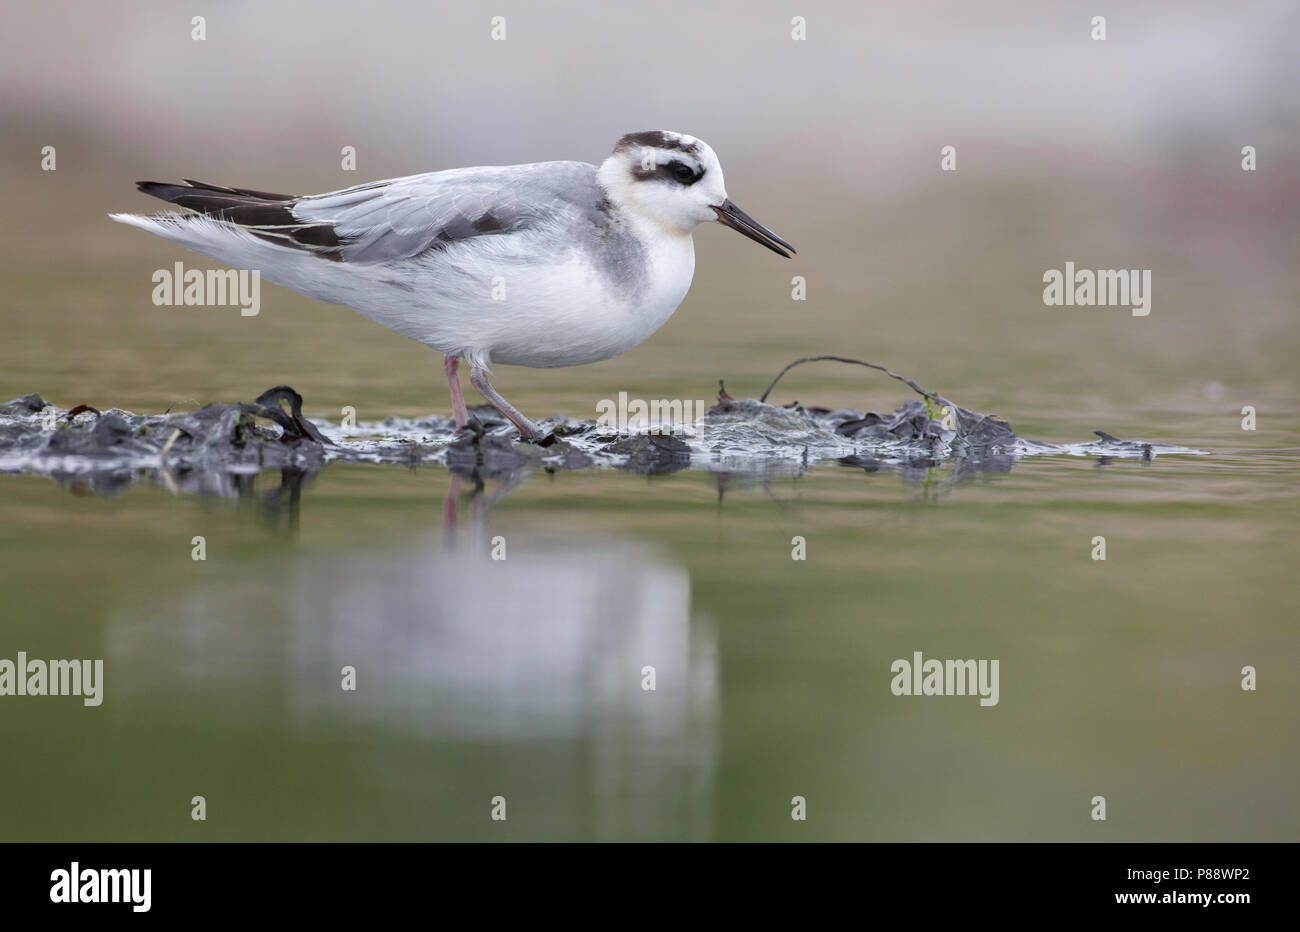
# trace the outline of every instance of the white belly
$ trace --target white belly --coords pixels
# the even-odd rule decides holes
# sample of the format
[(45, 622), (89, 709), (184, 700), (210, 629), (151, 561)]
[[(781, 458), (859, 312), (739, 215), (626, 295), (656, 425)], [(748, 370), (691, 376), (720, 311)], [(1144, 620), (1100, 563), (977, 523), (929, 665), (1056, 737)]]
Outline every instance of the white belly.
[(482, 346), (493, 363), (539, 367), (580, 365), (612, 358), (637, 346), (664, 325), (685, 298), (693, 277), (694, 253), (690, 236), (651, 251), (649, 268), (641, 286), (631, 290), (618, 288), (589, 268), (581, 268), (577, 263), (561, 266), (539, 283), (537, 293), (542, 300), (532, 301), (527, 294), (519, 296), (519, 306), (506, 313), (490, 344)]
[(370, 289), (362, 300), (344, 302), (385, 326), (444, 353), (461, 356), (475, 363), (549, 367), (580, 365), (614, 357), (643, 342), (669, 319), (686, 295), (694, 273), (693, 241), (689, 235), (656, 238), (647, 244), (643, 268), (617, 275), (592, 263), (581, 251), (573, 250), (551, 260), (520, 261), (519, 254), (504, 256), (447, 257), (455, 262), (456, 274), (447, 274), (450, 263), (429, 270), (429, 277), (412, 289), (392, 289), (378, 302)]

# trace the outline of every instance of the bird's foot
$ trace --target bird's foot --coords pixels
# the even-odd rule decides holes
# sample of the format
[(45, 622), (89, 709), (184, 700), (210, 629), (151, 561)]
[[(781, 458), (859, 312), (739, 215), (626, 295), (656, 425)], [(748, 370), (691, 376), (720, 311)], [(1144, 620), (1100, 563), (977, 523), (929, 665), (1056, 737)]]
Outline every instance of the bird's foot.
[(554, 444), (557, 439), (553, 431), (544, 431), (539, 427), (531, 422), (527, 422), (527, 425), (516, 425), (520, 435), (519, 439), (523, 442), (531, 443), (541, 447), (548, 447)]

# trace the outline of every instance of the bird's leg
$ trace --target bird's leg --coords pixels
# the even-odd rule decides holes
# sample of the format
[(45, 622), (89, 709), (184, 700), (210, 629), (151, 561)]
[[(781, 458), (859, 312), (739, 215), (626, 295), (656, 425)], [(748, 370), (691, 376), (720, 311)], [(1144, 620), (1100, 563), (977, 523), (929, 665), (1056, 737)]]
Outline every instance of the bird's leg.
[(444, 361), (444, 369), (448, 380), (455, 424), (458, 429), (462, 429), (468, 424), (468, 414), (458, 374), (459, 357), (452, 355), (446, 355)]
[(547, 445), (547, 441), (553, 440), (553, 435), (545, 435), (537, 425), (526, 417), (499, 394), (490, 383), (485, 370), (477, 365), (471, 368), (471, 384), (518, 429), (523, 439)]
[(444, 529), (448, 537), (449, 542), (454, 541), (458, 512), (458, 499), (461, 489), (461, 478), (456, 474), (451, 472), (449, 488), (444, 500), (443, 511)]

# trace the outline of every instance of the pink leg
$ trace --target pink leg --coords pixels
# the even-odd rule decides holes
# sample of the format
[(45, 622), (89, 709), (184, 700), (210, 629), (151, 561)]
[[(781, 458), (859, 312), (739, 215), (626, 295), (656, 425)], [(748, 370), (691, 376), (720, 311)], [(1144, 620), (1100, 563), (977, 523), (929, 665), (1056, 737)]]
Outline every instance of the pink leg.
[(477, 390), (513, 424), (525, 440), (546, 445), (553, 441), (553, 437), (544, 434), (538, 426), (526, 417), (502, 397), (488, 381), (485, 369), (475, 366), (471, 370), (471, 382)]
[(461, 482), (460, 477), (453, 473), (450, 476), (449, 489), (445, 497), (443, 511), (444, 528), (450, 536), (454, 536), (458, 513), (458, 499), (461, 489)]
[(468, 414), (458, 374), (459, 357), (451, 355), (446, 355), (444, 361), (444, 369), (448, 380), (455, 424), (458, 429), (465, 427), (468, 421)]

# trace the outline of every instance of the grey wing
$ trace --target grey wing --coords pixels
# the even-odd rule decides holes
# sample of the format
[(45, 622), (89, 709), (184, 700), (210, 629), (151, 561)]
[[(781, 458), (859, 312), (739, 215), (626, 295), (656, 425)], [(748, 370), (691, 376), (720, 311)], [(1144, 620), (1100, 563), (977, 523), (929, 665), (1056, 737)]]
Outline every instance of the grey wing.
[(474, 237), (516, 233), (548, 225), (574, 232), (602, 223), (604, 198), (592, 165), (579, 162), (554, 162), (512, 166), (466, 168), (380, 181), (319, 195), (293, 196), (186, 180), (182, 183), (138, 182), (140, 191), (241, 228), (266, 241), (336, 261), (371, 263), (404, 259)]
[(339, 256), (345, 262), (368, 263), (401, 260), (475, 237), (515, 233), (547, 225), (582, 226), (600, 223), (603, 193), (596, 181), (594, 166), (579, 162), (554, 162), (527, 165), (457, 169), (377, 182), (330, 193), (297, 198), (291, 209), (296, 220), (308, 229), (329, 228), (337, 239)]

